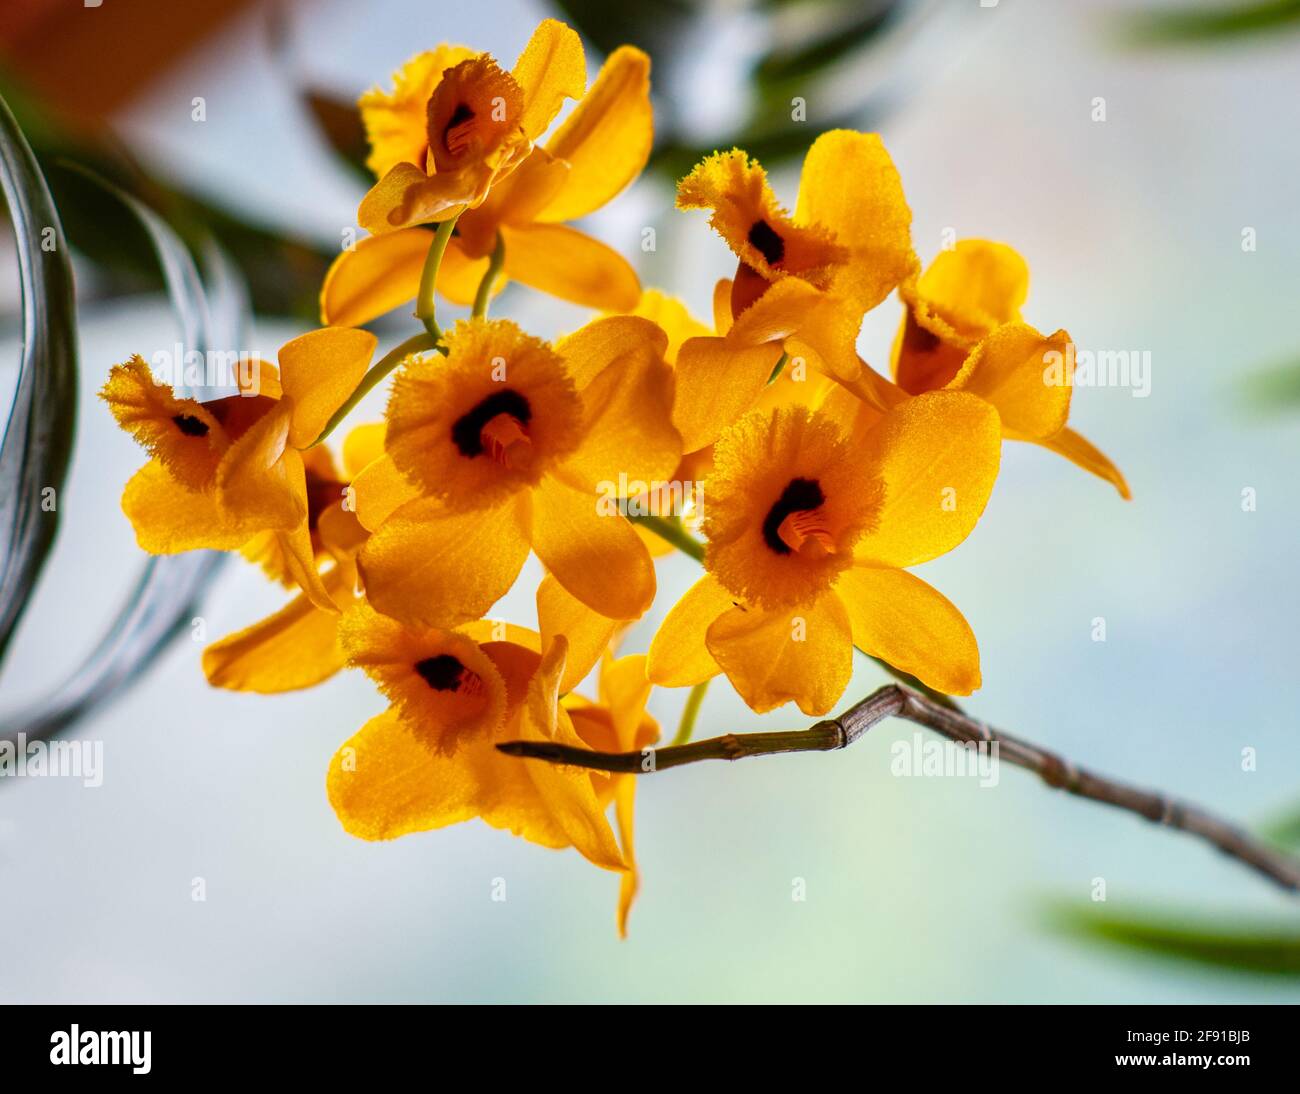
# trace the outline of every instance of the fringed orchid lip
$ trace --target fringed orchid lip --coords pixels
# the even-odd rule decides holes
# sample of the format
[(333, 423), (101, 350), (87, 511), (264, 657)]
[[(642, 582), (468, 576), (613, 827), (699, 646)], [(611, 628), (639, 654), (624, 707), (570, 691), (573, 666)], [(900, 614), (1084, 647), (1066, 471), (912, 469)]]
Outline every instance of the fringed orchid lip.
[(470, 458), (486, 455), (494, 462), (509, 469), (524, 470), (532, 463), (533, 451), (528, 426), (532, 419), (532, 408), (527, 398), (514, 389), (507, 389), (488, 396), (456, 421), (452, 428), (452, 439), (461, 455)]
[(823, 558), (835, 552), (837, 545), (829, 527), (829, 519), (824, 508), (826, 497), (818, 481), (806, 478), (795, 478), (790, 481), (764, 518), (762, 530), (764, 541), (771, 550), (780, 555), (800, 554), (809, 558)]

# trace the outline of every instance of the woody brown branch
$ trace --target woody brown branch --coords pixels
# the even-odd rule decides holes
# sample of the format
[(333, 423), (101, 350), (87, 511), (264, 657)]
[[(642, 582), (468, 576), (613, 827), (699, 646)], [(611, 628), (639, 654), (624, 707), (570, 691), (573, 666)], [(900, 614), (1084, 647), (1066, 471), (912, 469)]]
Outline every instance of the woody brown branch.
[(1055, 753), (992, 727), (896, 683), (879, 689), (835, 718), (823, 720), (804, 730), (725, 735), (684, 745), (613, 754), (545, 742), (510, 741), (496, 746), (505, 754), (619, 773), (647, 774), (705, 760), (737, 760), (756, 756), (846, 748), (890, 715), (927, 727), (952, 742), (997, 745), (997, 758), (1035, 773), (1047, 786), (1134, 813), (1152, 822), (1198, 837), (1289, 891), (1300, 891), (1300, 861), (1271, 847), (1235, 825), (1192, 804), (1104, 777), (1077, 765)]

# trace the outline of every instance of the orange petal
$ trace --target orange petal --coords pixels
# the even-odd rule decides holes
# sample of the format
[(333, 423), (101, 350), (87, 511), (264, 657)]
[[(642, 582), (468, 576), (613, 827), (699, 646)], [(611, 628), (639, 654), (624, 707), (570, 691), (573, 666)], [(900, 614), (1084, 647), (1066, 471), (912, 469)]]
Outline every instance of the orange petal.
[(647, 663), (647, 677), (653, 683), (669, 687), (693, 686), (710, 679), (721, 671), (706, 643), (706, 633), (715, 620), (736, 606), (734, 597), (721, 586), (713, 576), (707, 574), (694, 584), (668, 613), (651, 643)]
[(333, 415), (353, 393), (366, 371), (377, 344), (377, 338), (370, 332), (342, 327), (325, 327), (297, 337), (281, 347), (278, 355), (284, 396), (293, 403), (288, 442), (295, 447), (304, 448), (312, 444)]
[(303, 463), (297, 452), (288, 446), (292, 405), (286, 402), (277, 405), (245, 433), (225, 454), (217, 473), (218, 501), (230, 520), (252, 531), (293, 529), (307, 518), (307, 503)]
[[(232, 690), (271, 694), (310, 687), (327, 679), (344, 666), (346, 657), (338, 641), (338, 613), (317, 608), (306, 595), (302, 593), (276, 613), (206, 647), (202, 659), (203, 671), (211, 685)], [(350, 568), (336, 567), (324, 576), (326, 588), (341, 599), (350, 592), (352, 573)]]
[(992, 491), (1000, 463), (1001, 429), (997, 413), (988, 403), (966, 392), (942, 391), (920, 395), (894, 408), (862, 439), (861, 459), (885, 480), (885, 493), (877, 527), (861, 537), (854, 551), (860, 561), (879, 565), (912, 566), (944, 554), (965, 539), (977, 522)]
[(1040, 439), (1051, 436), (1063, 429), (1068, 417), (1073, 380), (1069, 374), (1070, 336), (1062, 329), (1047, 337), (1025, 324), (1016, 322), (1002, 325), (975, 346), (949, 387), (954, 390), (965, 390), (983, 398), (997, 408), (1005, 430), (1027, 438)]
[(549, 477), (534, 491), (533, 548), (543, 563), (567, 591), (590, 608), (613, 619), (637, 619), (650, 605), (656, 592), (653, 560), (626, 518), (617, 513), (601, 515), (596, 495), (577, 490)]
[(904, 570), (855, 566), (844, 573), (835, 586), (848, 614), (856, 647), (919, 679), (926, 685), (948, 694), (967, 695), (981, 685), (979, 653), (974, 633), (958, 609), (930, 585)]
[(528, 554), (528, 499), (524, 494), (495, 507), (463, 513), (449, 513), (434, 499), (418, 498), (395, 512), (368, 540), (358, 559), (368, 598), (377, 610), (411, 625), (448, 628), (482, 617), (513, 583)]
[(673, 421), (681, 435), (683, 451), (692, 452), (712, 444), (725, 429), (739, 419), (754, 403), (763, 391), (782, 352), (779, 343), (762, 343), (755, 346), (734, 345), (725, 338), (701, 337), (688, 340), (679, 352), (676, 368), (676, 395), (673, 410)]
[(594, 83), (547, 144), (546, 151), (570, 165), (569, 173), (556, 197), (550, 201), (538, 219), (553, 223), (577, 219), (603, 206), (629, 184), (646, 165), (653, 139), (653, 116), (649, 95), (650, 59), (644, 52), (631, 46), (621, 46), (607, 58)]
[(538, 25), (511, 72), (523, 93), (525, 106), (520, 124), (529, 140), (535, 140), (545, 132), (567, 98), (580, 99), (586, 87), (586, 65), (581, 40), (576, 32), (560, 21), (547, 18)]
[(560, 689), (567, 694), (581, 682), (609, 648), (620, 626), (619, 622), (593, 611), (566, 591), (552, 574), (544, 577), (537, 590), (536, 605), (542, 648), (549, 648), (553, 638), (564, 635), (570, 645)]
[(527, 227), (503, 225), (501, 229), (505, 245), (504, 270), (508, 277), (565, 300), (596, 309), (625, 312), (635, 307), (640, 295), (640, 285), (634, 270), (618, 252), (577, 230), (559, 224), (534, 224)]
[(363, 526), (373, 532), (399, 508), (421, 496), (418, 488), (407, 479), (388, 455), (382, 455), (354, 476), (351, 484), (356, 508), (356, 515)]
[(249, 530), (228, 520), (218, 504), (215, 491), (193, 491), (186, 488), (173, 477), (156, 457), (147, 463), (127, 482), (122, 499), (122, 508), (133, 526), (139, 546), (151, 554), (172, 554), (197, 549), (237, 550), (252, 536)]
[(434, 233), (424, 228), (414, 227), (363, 238), (350, 250), (345, 250), (335, 259), (326, 275), (320, 294), (321, 324), (345, 327), (360, 326), (415, 299), (422, 271)]
[(746, 703), (761, 714), (793, 700), (806, 715), (819, 716), (828, 713), (844, 692), (852, 673), (852, 644), (849, 618), (839, 598), (832, 593), (819, 598), (812, 605), (791, 610), (771, 611), (735, 606), (715, 620), (707, 630), (708, 649)]
[(1131, 500), (1132, 495), (1123, 474), (1116, 465), (1085, 438), (1068, 427), (1054, 435), (1035, 442), (1061, 455), (1085, 470), (1111, 483), (1125, 500)]

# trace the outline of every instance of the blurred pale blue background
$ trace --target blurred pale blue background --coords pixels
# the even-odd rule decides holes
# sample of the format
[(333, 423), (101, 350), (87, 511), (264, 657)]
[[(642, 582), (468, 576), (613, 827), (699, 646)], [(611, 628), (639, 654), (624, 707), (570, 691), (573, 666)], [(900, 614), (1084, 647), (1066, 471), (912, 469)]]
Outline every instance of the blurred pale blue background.
[[(1104, 878), (1112, 911), (1165, 907), (1295, 925), (1297, 904), (1197, 843), (1103, 808), (1055, 794), (1010, 768), (994, 790), (960, 779), (890, 777), (890, 745), (913, 729), (887, 722), (848, 753), (692, 767), (641, 784), (637, 844), (645, 880), (626, 943), (614, 937), (615, 877), (474, 823), (377, 847), (345, 836), (324, 799), (324, 769), (338, 744), (383, 704), (364, 677), (345, 675), (311, 692), (268, 699), (207, 689), (196, 643), (181, 642), (134, 693), (81, 730), (105, 744), (105, 785), (86, 791), (75, 780), (9, 780), (0, 789), (0, 881), (12, 943), (0, 968), (0, 1001), (768, 1000), (887, 1001), (1300, 1001), (1300, 981), (1245, 978), (1084, 945), (1047, 929), (1042, 909), (1053, 900), (1088, 902), (1094, 878)], [(917, 249), (928, 262), (949, 229), (1018, 246), (1034, 273), (1026, 317), (1048, 330), (1065, 325), (1084, 346), (1151, 351), (1154, 373), (1149, 399), (1115, 388), (1077, 391), (1073, 422), (1127, 471), (1134, 502), (1043, 451), (1011, 445), (987, 516), (960, 551), (921, 570), (966, 612), (980, 639), (986, 686), (969, 704), (978, 715), (1096, 768), (1255, 820), (1300, 798), (1297, 416), (1261, 416), (1241, 404), (1245, 376), (1297, 351), (1300, 38), (1251, 39), (1227, 48), (1145, 52), (1115, 48), (1103, 4), (970, 3), (951, 27), (928, 28), (912, 46), (883, 132), (908, 189)], [(333, 242), (355, 215), (355, 183), (320, 147), (267, 54), (257, 20), (248, 20), (131, 113), (123, 128), (156, 167), (283, 226)], [(5, 710), (41, 692), (89, 648), (141, 563), (117, 497), (141, 457), (92, 397), (112, 362), (172, 344), (176, 330), (163, 301), (143, 298), (89, 307), (83, 325), (83, 415), (60, 541), (2, 678)], [(458, 5), (382, 0), (321, 5), (294, 26), (295, 53), (306, 70), (351, 93), (385, 78), (411, 51), (450, 37), (513, 59), (546, 6), (520, 0)], [(712, 282), (734, 264), (701, 217), (672, 214), (670, 189), (649, 179), (591, 222), (591, 230), (639, 261), (646, 282), (676, 290), (705, 316)], [(231, 565), (205, 610), (213, 638), (275, 609), (282, 596), (249, 567)], [(758, 719), (718, 685), (703, 707), (702, 732), (805, 725), (796, 711)], [(582, 312), (518, 288), (497, 307), (543, 335), (573, 328)], [(628, 643), (641, 649), (695, 565), (677, 558), (660, 566), (661, 602)], [(883, 367), (898, 316), (892, 300), (866, 320), (861, 351)], [(725, 74), (671, 89), (679, 111), (717, 111)], [(253, 347), (269, 353), (298, 330), (267, 323)], [(663, 692), (651, 708), (672, 731), (683, 696)], [(520, 622), (532, 622), (526, 591), (503, 605)], [(658, 227), (658, 252), (639, 253), (642, 226)], [(192, 96), (207, 97), (208, 122), (189, 121)], [(798, 175), (785, 170), (774, 181), (792, 203)], [(863, 666), (850, 696), (883, 682)], [(1257, 490), (1258, 511), (1242, 512), (1242, 488)], [(1258, 750), (1258, 770), (1240, 770), (1245, 746)], [(192, 878), (206, 879), (207, 902), (191, 901)], [(1107, 642), (1090, 640), (1096, 616), (1107, 619)], [(507, 901), (490, 900), (493, 878), (506, 879)], [(1259, 234), (1254, 254), (1240, 247), (1245, 226)], [(1096, 96), (1106, 98), (1107, 121), (1090, 120)], [(795, 878), (806, 880), (807, 901), (791, 901)]]

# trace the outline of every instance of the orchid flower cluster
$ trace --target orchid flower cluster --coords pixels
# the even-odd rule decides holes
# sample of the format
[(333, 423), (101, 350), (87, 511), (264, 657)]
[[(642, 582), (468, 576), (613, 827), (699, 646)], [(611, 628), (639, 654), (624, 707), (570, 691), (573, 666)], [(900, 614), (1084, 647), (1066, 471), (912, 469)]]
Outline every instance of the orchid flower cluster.
[[(793, 214), (777, 200), (760, 165), (740, 149), (713, 153), (677, 184), (677, 208), (700, 210), (737, 259), (735, 276), (716, 285), (709, 323), (663, 292), (643, 290), (629, 262), (569, 224), (613, 200), (646, 166), (653, 134), (648, 56), (628, 46), (610, 55), (588, 88), (582, 42), (567, 25), (545, 20), (509, 72), (486, 53), (448, 44), (418, 55), (359, 102), (376, 180), (357, 212), (367, 237), (337, 257), (321, 289), (321, 328), (289, 341), (245, 388), (201, 403), (157, 381), (139, 356), (113, 368), (102, 395), (118, 421), (152, 456), (126, 486), (122, 505), (144, 550), (161, 555), (201, 548), (237, 551), (296, 593), (281, 611), (208, 647), (202, 665), (213, 686), (269, 694), (314, 686), (349, 665), (368, 673), (390, 704), (341, 745), (326, 774), (329, 800), (348, 833), (381, 840), (477, 818), (547, 847), (569, 847), (620, 877), (620, 932), (638, 883), (633, 846), (634, 777), (513, 758), (494, 746), (520, 738), (616, 752), (648, 749), (660, 735), (646, 708), (652, 686), (692, 689), (721, 674), (756, 713), (791, 703), (812, 717), (828, 713), (847, 689), (855, 647), (940, 692), (967, 695), (981, 684), (977, 640), (957, 607), (909, 569), (954, 549), (974, 529), (995, 484), (1003, 439), (1038, 443), (1128, 492), (1116, 466), (1070, 427), (1069, 335), (1042, 333), (1022, 320), (1028, 268), (1009, 246), (961, 240), (921, 269), (900, 177), (878, 135), (840, 130), (820, 134), (805, 157)], [(487, 311), (508, 279), (592, 309), (597, 317), (551, 345)], [(666, 614), (646, 653), (620, 652), (621, 636), (656, 600), (656, 557), (698, 544), (704, 574)], [(887, 379), (857, 355), (862, 316), (896, 293), (903, 311)], [(515, 623), (487, 618), (534, 553), (544, 568), (533, 619)], [(422, 329), (377, 362), (368, 322), (412, 300)], [(393, 374), (384, 421), (353, 426), (336, 454), (323, 441), (367, 392)], [(436, 322), (436, 297), (472, 308), (472, 316), (444, 332)], [(597, 668), (595, 697), (573, 690)], [(658, 503), (689, 496), (686, 514)], [(626, 484), (611, 506), (608, 483)]]

